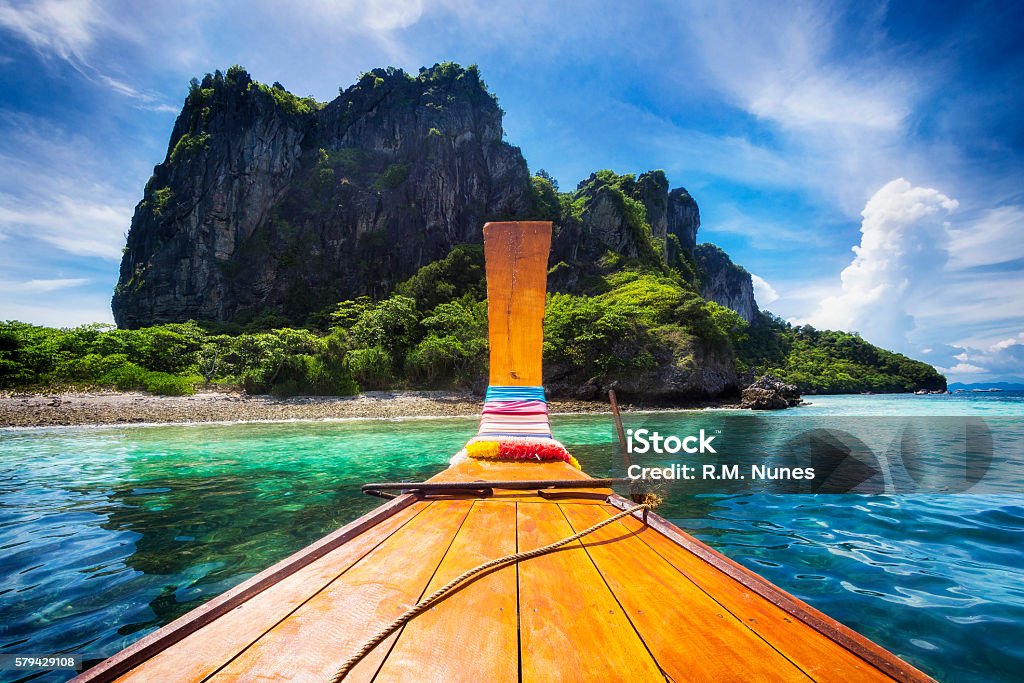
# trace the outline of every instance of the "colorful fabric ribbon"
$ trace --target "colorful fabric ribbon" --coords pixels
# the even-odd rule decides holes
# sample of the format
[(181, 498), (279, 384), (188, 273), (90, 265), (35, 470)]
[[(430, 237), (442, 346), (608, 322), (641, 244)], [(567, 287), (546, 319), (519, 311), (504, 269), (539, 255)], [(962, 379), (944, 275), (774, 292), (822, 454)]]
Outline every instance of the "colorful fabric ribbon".
[(551, 435), (544, 387), (490, 386), (487, 391), (478, 433), (467, 445), (466, 452), (469, 457), (480, 459), (526, 461), (564, 461), (579, 469), (578, 461)]

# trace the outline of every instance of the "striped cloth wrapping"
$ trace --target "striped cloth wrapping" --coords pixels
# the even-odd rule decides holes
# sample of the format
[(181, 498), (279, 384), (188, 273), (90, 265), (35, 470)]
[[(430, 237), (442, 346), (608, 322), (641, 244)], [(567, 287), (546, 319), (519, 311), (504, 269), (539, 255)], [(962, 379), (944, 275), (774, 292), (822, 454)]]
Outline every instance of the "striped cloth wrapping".
[(487, 391), (478, 434), (467, 445), (466, 452), (470, 457), (482, 459), (536, 461), (561, 460), (579, 468), (576, 461), (559, 442), (553, 439), (549, 424), (547, 403), (543, 387), (490, 386)]

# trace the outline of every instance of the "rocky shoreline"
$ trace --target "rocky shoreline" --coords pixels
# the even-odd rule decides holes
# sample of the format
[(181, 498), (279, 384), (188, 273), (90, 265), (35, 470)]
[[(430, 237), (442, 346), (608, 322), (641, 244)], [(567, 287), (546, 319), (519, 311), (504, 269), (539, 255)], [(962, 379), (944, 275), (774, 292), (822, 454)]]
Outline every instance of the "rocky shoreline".
[[(204, 391), (191, 396), (159, 396), (138, 392), (95, 392), (40, 393), (0, 393), (0, 427), (29, 427), (242, 421), (345, 419), (390, 419), (406, 417), (478, 416), (483, 398), (470, 392), (450, 391), (375, 391), (349, 397), (294, 397), (286, 398), (221, 391)], [(607, 403), (595, 401), (555, 400), (549, 403), (553, 413), (600, 413), (610, 411)], [(702, 403), (667, 406), (622, 405), (624, 410), (653, 409), (668, 410), (723, 405)]]

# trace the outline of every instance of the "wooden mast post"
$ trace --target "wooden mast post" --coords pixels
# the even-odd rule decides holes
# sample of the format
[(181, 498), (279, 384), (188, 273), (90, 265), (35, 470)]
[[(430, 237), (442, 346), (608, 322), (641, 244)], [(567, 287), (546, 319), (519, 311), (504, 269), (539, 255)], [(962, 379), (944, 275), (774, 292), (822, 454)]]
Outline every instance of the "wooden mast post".
[(486, 264), (490, 353), (490, 386), (525, 386), (538, 387), (542, 385), (543, 320), (545, 304), (547, 267), (550, 251), (552, 227), (551, 221), (490, 222), (483, 227)]

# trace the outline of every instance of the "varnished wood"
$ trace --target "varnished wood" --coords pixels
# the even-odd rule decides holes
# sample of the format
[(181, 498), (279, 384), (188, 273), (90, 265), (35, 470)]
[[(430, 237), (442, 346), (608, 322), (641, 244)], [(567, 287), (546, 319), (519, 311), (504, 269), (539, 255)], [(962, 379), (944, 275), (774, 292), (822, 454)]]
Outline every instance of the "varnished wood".
[[(440, 606), (426, 612), (405, 627), (374, 682), (384, 681), (426, 681), (509, 682), (518, 680), (519, 658), (516, 584), (517, 568), (513, 565), (492, 572), (466, 585), (451, 596)], [(516, 525), (516, 502), (475, 503), (425, 592), (431, 593), (461, 573), (490, 560), (516, 552), (516, 535), (508, 532)]]
[[(486, 461), (466, 458), (429, 479), (430, 482), (465, 482), (511, 480), (558, 479), (586, 480), (591, 478), (587, 474), (563, 462), (548, 462), (538, 463), (498, 461)], [(554, 498), (544, 498), (528, 491), (500, 489), (496, 489), (485, 501), (504, 501), (539, 502), (557, 500)], [(579, 503), (604, 504), (607, 495), (612, 494), (610, 489), (598, 487), (583, 489), (574, 489), (564, 494)]]
[(377, 508), (256, 575), (136, 642), (123, 650), (72, 679), (76, 683), (88, 681), (110, 681), (195, 632), (296, 572), (415, 502), (415, 496), (404, 495)]
[[(648, 514), (647, 524), (629, 516), (620, 522), (670, 562), (684, 575), (743, 620), (817, 680), (930, 681), (929, 677), (871, 641), (775, 586), (758, 575), (699, 541), (658, 516)], [(616, 507), (608, 507), (609, 514), (628, 506), (630, 502), (620, 498)]]
[[(785, 609), (733, 576), (740, 568), (661, 519), (661, 530), (628, 517), (567, 548), (496, 571), (467, 584), (376, 648), (351, 674), (348, 681), (381, 680), (609, 680), (792, 680), (891, 681), (884, 669), (829, 635), (843, 626), (806, 606), (818, 621), (804, 622), (790, 611), (804, 604), (794, 599)], [(566, 491), (565, 499), (549, 500), (513, 491), (518, 498), (459, 498), (414, 502), (408, 509), (381, 519), (380, 525), (251, 599), (250, 604), (224, 615), (128, 673), (123, 680), (198, 680), (204, 672), (217, 671), (206, 680), (326, 680), (340, 663), (385, 624), (455, 574), (488, 559), (556, 541), (617, 512), (613, 506), (580, 497), (588, 491)], [(563, 463), (530, 464), (465, 461), (439, 475), (445, 481), (588, 477)], [(928, 680), (925, 675), (871, 643), (903, 680)]]
[(541, 352), (543, 341), (543, 322), (546, 292), (547, 261), (550, 250), (552, 224), (548, 222), (506, 222), (485, 224), (484, 239), (488, 296), (488, 312), (490, 351), (490, 384), (497, 386), (540, 386), (542, 382)]
[(200, 681), (244, 650), (314, 594), (320, 591), (426, 507), (427, 503), (417, 503), (398, 512), (363, 534), (280, 581), (273, 589), (261, 592), (203, 628), (188, 635), (175, 647), (162, 651), (133, 669), (118, 680), (185, 681)]
[[(663, 678), (658, 665), (636, 633), (631, 623), (578, 541), (577, 542), (554, 553), (529, 560), (519, 565), (519, 594), (521, 638), (522, 676), (524, 681), (540, 681), (552, 678), (565, 681), (593, 681), (620, 678), (626, 680), (651, 681)], [(520, 503), (518, 507), (518, 533), (520, 550), (527, 551), (572, 535), (573, 531), (555, 503)]]
[(482, 460), (467, 458), (429, 478), (430, 482), (461, 482), (534, 479), (590, 479), (589, 475), (563, 462), (542, 462), (538, 463)]
[[(322, 683), (365, 641), (419, 600), (435, 570), (462, 524), (472, 504), (468, 501), (431, 502), (425, 510), (389, 537), (373, 554), (359, 562), (326, 588), (315, 595), (213, 676), (214, 681), (286, 680)], [(355, 667), (347, 681), (371, 680), (390, 649), (386, 641)]]
[[(595, 532), (582, 541), (587, 552), (642, 639), (655, 655), (661, 667), (672, 680), (811, 681), (803, 671), (743, 623), (742, 619), (725, 609), (619, 522)], [(560, 507), (575, 532), (585, 529), (609, 517), (607, 511), (591, 506), (565, 504)]]

